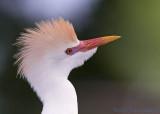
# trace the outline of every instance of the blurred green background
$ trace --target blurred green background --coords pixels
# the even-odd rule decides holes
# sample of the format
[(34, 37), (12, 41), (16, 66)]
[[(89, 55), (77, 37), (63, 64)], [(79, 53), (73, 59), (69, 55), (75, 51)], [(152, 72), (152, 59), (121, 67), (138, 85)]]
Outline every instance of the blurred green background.
[[(72, 16), (64, 18), (70, 20), (75, 27), (75, 30), (80, 40), (95, 38), (100, 36), (115, 35), (119, 35), (123, 37), (104, 46), (100, 47), (95, 55), (81, 67), (73, 70), (70, 74), (69, 80), (72, 82), (76, 89), (78, 97), (79, 107), (79, 114), (112, 114), (116, 113), (119, 114), (126, 113), (128, 114), (132, 112), (123, 112), (123, 109), (131, 108), (135, 110), (137, 109), (150, 110), (149, 114), (156, 114), (160, 113), (160, 64), (160, 22), (160, 0), (103, 0), (99, 1), (97, 0), (89, 10), (94, 10), (91, 15), (83, 12), (78, 14), (68, 14)], [(25, 16), (20, 17), (19, 13), (24, 13), (22, 12), (10, 12), (3, 7), (2, 7), (4, 0), (1, 1), (0, 15), (0, 114), (40, 114), (42, 108), (42, 104), (36, 95), (25, 80), (16, 77), (16, 71), (17, 67), (12, 65), (14, 61), (13, 56), (16, 52), (16, 47), (12, 45), (20, 35), (21, 32), (24, 32), (24, 28), (30, 27), (34, 27), (34, 22), (42, 19), (26, 19)], [(16, 5), (17, 2), (12, 3), (13, 1), (8, 0), (8, 6)], [(88, 4), (92, 4), (93, 0), (88, 2)], [(58, 14), (55, 16), (64, 16), (59, 14)], [(76, 19), (81, 21), (76, 23)], [(119, 112), (115, 112), (115, 107)], [(52, 18), (43, 18), (47, 20)], [(42, 8), (43, 11), (43, 7), (47, 7), (45, 4)], [(84, 9), (82, 7), (79, 12)], [(141, 114), (145, 114), (145, 112), (141, 112)], [(157, 111), (153, 111), (154, 108)]]

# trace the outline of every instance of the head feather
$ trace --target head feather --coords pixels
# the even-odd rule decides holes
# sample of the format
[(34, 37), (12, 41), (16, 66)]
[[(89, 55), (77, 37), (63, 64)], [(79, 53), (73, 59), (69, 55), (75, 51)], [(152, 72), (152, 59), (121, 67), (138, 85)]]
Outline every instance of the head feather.
[(26, 29), (26, 33), (22, 33), (20, 37), (17, 40), (16, 44), (19, 48), (19, 49), (18, 53), (13, 56), (17, 59), (15, 63), (16, 64), (18, 65), (18, 74), (20, 74), (20, 76), (23, 76), (26, 69), (29, 68), (32, 63), (38, 61), (39, 58), (41, 57), (50, 50), (56, 49), (57, 48), (63, 45), (67, 45), (75, 43), (79, 42), (78, 41), (76, 34), (72, 25), (69, 21), (66, 21), (62, 18), (61, 18), (57, 20), (52, 19), (51, 21), (41, 21), (40, 23), (36, 23), (36, 28), (32, 29)]

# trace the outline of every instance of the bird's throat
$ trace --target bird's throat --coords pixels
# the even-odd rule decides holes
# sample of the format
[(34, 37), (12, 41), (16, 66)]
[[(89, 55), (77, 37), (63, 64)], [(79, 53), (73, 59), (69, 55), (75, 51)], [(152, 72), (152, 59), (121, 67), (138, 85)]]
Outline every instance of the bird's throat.
[(69, 80), (64, 76), (59, 76), (63, 74), (56, 74), (56, 77), (55, 74), (51, 73), (44, 75), (44, 73), (40, 73), (42, 74), (38, 74), (38, 77), (34, 77), (36, 81), (33, 82), (33, 79), (28, 79), (29, 83), (32, 85), (33, 89), (34, 89), (41, 100), (43, 104), (43, 107), (42, 114), (78, 114), (77, 101), (77, 97), (76, 92), (73, 86)]
[(59, 84), (53, 85), (51, 86), (56, 88), (52, 89), (54, 90), (50, 90), (49, 89), (48, 94), (45, 95), (43, 101), (43, 105), (44, 103), (42, 114), (78, 114), (77, 105), (77, 98), (75, 90), (72, 84), (67, 80), (61, 80)]

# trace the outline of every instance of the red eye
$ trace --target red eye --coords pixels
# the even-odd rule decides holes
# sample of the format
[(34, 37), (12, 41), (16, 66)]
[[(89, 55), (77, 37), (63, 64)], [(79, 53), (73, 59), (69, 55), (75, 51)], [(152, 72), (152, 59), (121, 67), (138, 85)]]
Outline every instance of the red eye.
[(66, 51), (67, 54), (70, 54), (72, 51), (71, 47), (70, 49), (69, 47)]

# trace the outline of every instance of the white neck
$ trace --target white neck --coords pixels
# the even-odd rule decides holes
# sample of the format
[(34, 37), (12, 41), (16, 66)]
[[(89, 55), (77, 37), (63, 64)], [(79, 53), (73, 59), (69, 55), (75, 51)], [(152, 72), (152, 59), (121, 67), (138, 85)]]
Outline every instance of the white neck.
[[(50, 90), (49, 88), (45, 93), (47, 94), (43, 95), (43, 98), (41, 98), (43, 102), (43, 109), (42, 114), (78, 114), (77, 100), (77, 96), (74, 88), (72, 84), (67, 80), (62, 78), (63, 79), (61, 79), (57, 81), (55, 85), (54, 82), (50, 83), (49, 83), (46, 85), (48, 89), (48, 86), (49, 86)], [(59, 81), (59, 83), (57, 82)], [(56, 85), (56, 89), (55, 87)]]
[[(36, 92), (39, 97), (43, 103), (43, 107), (42, 114), (78, 114), (77, 100), (77, 96), (74, 88), (70, 81), (66, 78), (68, 78), (68, 74), (67, 76), (65, 75), (70, 73), (66, 73), (56, 72), (55, 73), (56, 69), (54, 69), (54, 72), (49, 70), (42, 73), (43, 72), (35, 72), (31, 74), (29, 74), (29, 76), (27, 79), (31, 85), (32, 87)], [(41, 70), (39, 71), (43, 71), (45, 70)]]
[(69, 82), (68, 77), (69, 74), (72, 69), (77, 67), (83, 65), (86, 60), (88, 59), (96, 52), (97, 48), (95, 48), (91, 50), (84, 53), (82, 52), (80, 52), (72, 56), (68, 57), (67, 56), (65, 60), (57, 60), (62, 58), (57, 58), (50, 56), (45, 56), (48, 58), (43, 58), (42, 60), (38, 60), (40, 61), (34, 63), (30, 69), (26, 70), (25, 75), (25, 76), (33, 89), (34, 89), (39, 97), (43, 103), (43, 109), (42, 114), (78, 114), (77, 100), (77, 96), (74, 88), (72, 84)]

